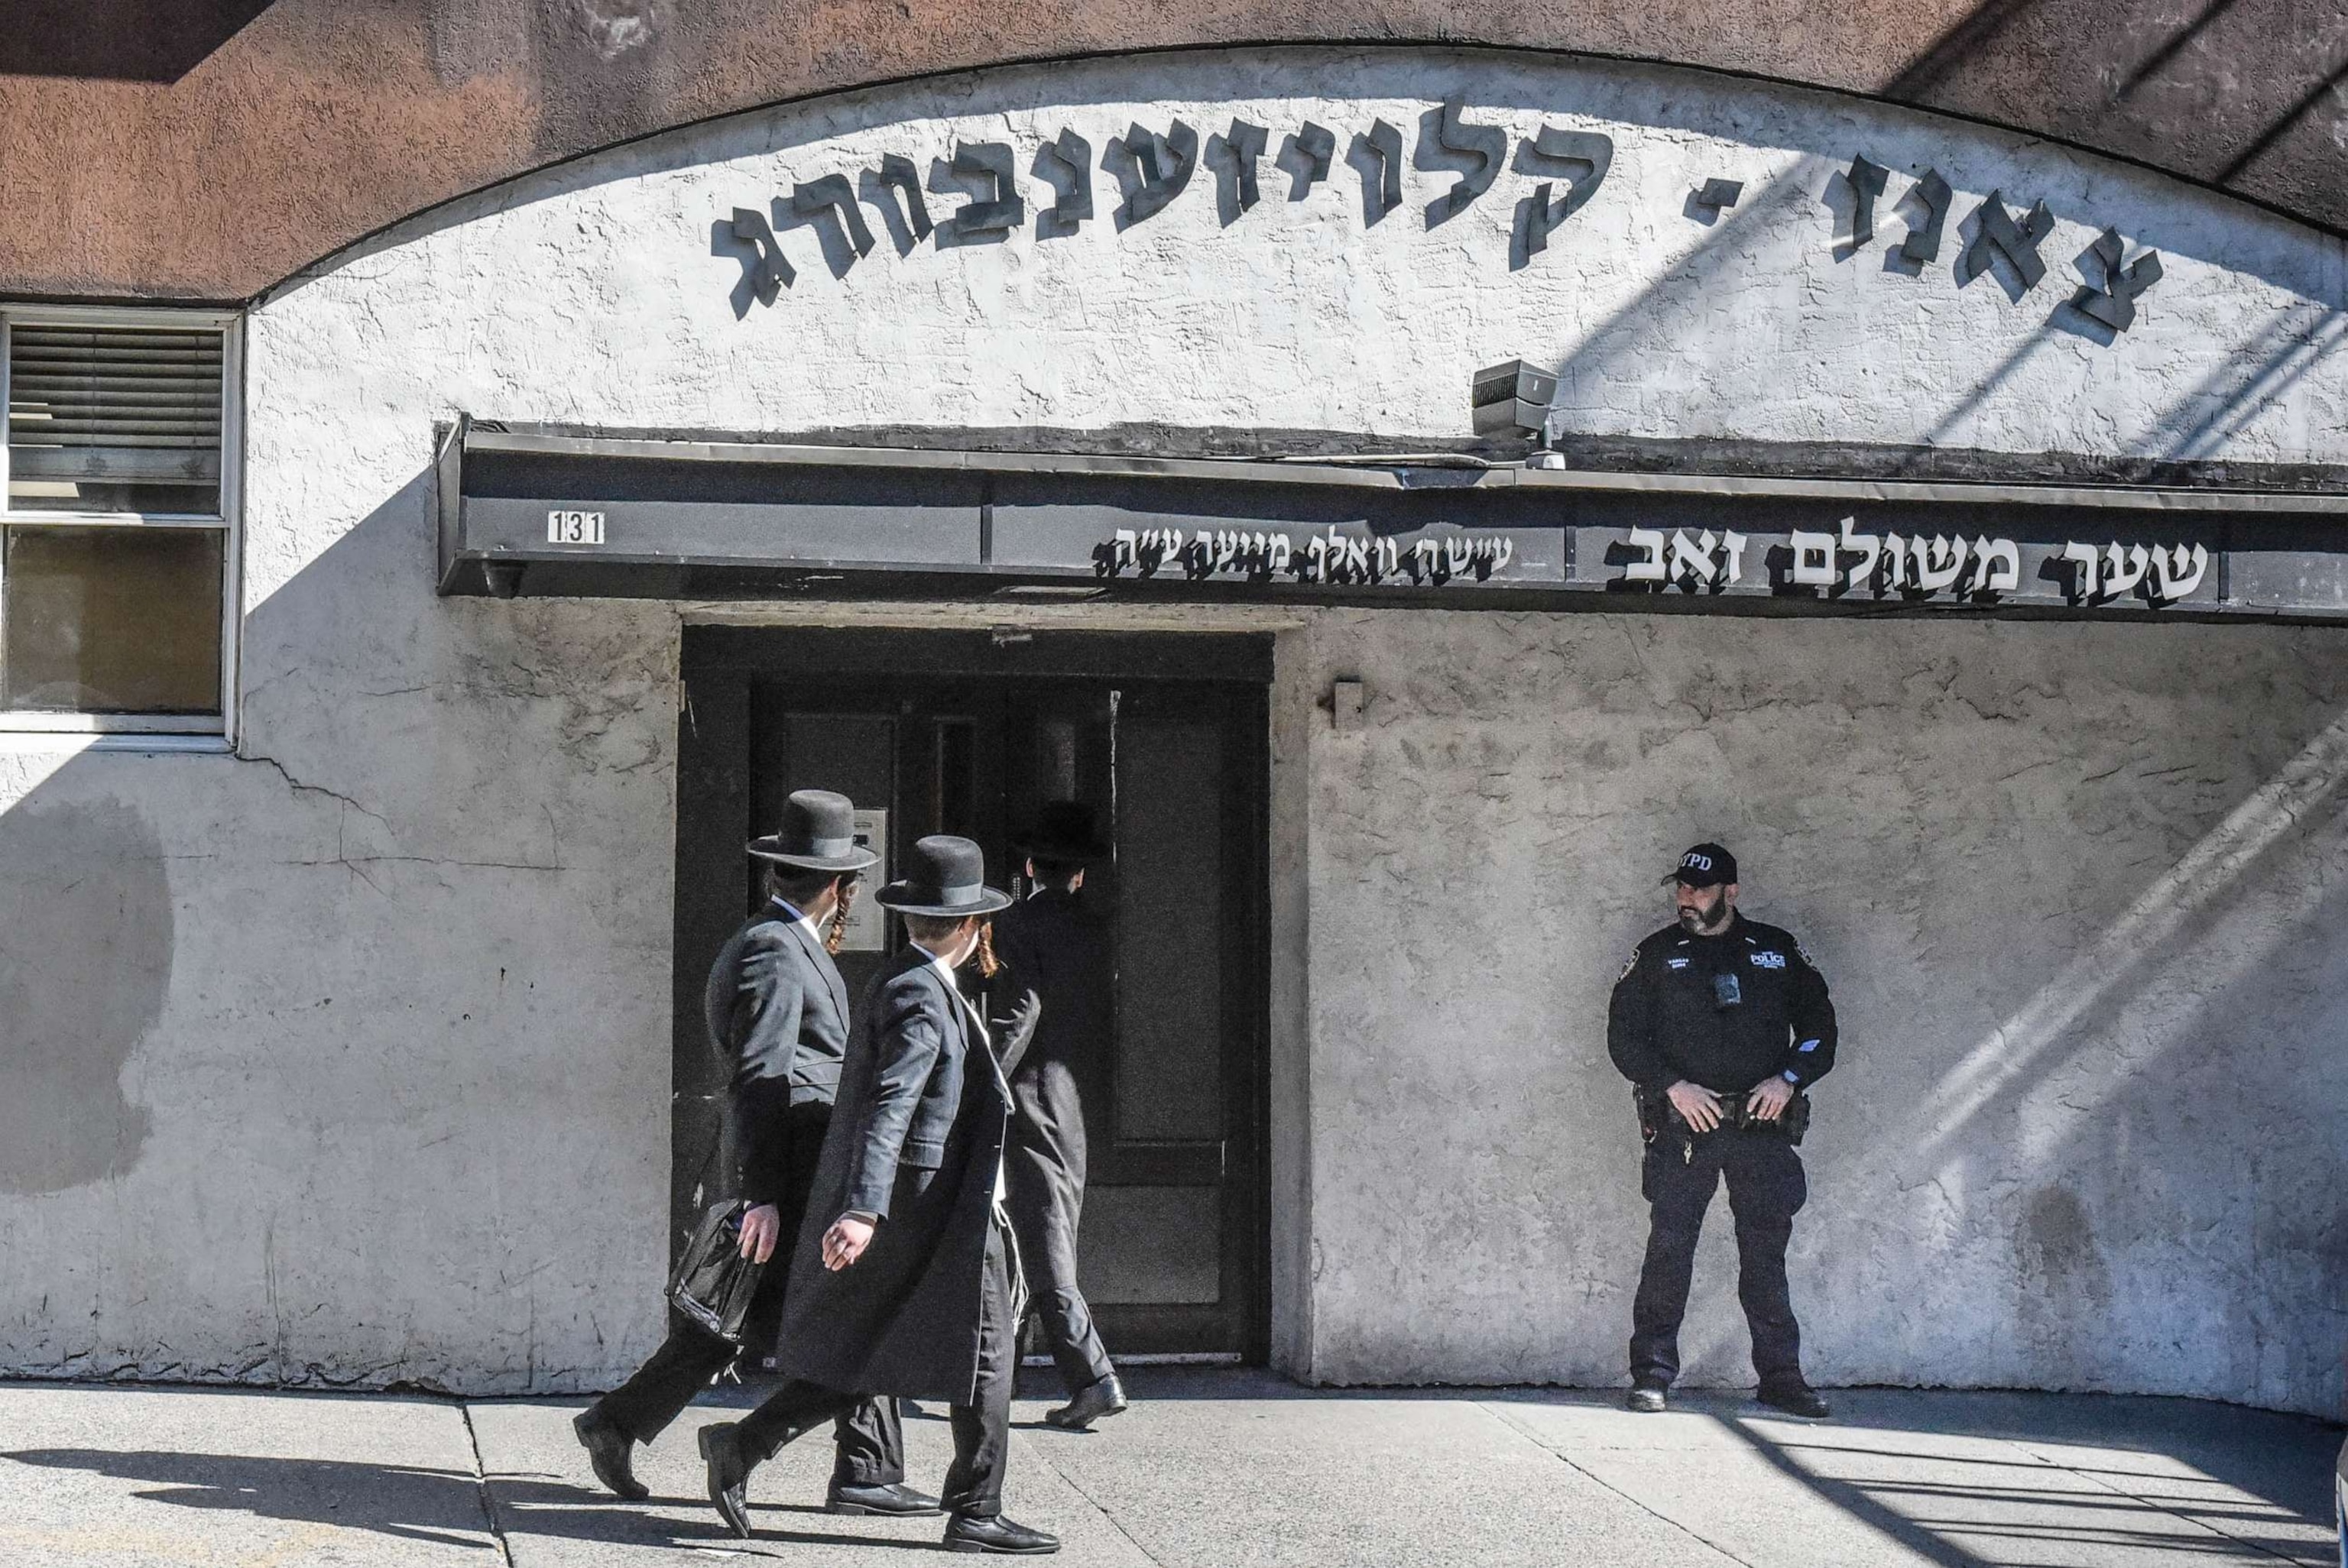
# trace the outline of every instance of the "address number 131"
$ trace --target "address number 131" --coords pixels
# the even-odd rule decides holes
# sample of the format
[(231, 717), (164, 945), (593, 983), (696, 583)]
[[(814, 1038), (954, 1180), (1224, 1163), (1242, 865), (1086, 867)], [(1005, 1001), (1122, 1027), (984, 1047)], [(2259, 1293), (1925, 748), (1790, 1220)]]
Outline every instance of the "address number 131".
[(605, 514), (601, 511), (558, 509), (548, 513), (547, 541), (552, 544), (601, 546), (605, 542)]

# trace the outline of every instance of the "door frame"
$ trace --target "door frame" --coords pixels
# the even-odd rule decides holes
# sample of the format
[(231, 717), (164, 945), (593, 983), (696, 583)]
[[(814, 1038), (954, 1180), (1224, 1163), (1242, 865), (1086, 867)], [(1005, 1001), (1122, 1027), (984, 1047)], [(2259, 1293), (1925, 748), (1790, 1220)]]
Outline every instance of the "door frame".
[(1251, 915), (1243, 995), (1250, 1026), (1236, 1049), (1246, 1055), (1246, 1093), (1232, 1103), (1247, 1122), (1224, 1174), (1224, 1221), (1241, 1237), (1247, 1258), (1239, 1339), (1246, 1364), (1269, 1359), (1271, 1320), (1271, 723), (1272, 634), (703, 625), (684, 628), (678, 720), (672, 1049), (671, 1256), (683, 1247), (706, 1200), (721, 1116), (725, 1073), (708, 1047), (702, 1004), (708, 960), (746, 916), (751, 894), (750, 866), (740, 846), (765, 828), (750, 822), (750, 690), (755, 682), (797, 677), (1035, 681), (1070, 679), (1226, 683), (1251, 690), (1262, 722), (1253, 726), (1243, 864), (1240, 875)]

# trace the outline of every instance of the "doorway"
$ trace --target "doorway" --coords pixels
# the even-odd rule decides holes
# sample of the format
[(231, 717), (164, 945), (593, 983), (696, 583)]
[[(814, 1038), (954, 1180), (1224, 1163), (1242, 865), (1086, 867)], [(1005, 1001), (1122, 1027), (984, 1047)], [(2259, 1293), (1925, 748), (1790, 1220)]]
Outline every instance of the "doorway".
[(850, 794), (883, 865), (871, 872), (839, 963), (854, 998), (904, 936), (870, 897), (918, 837), (941, 831), (972, 837), (985, 849), (990, 881), (1023, 897), (1032, 890), (1012, 845), (1045, 801), (1072, 799), (1090, 806), (1114, 852), (1087, 871), (1084, 895), (1110, 926), (1114, 1032), (1078, 1068), (1090, 1155), (1078, 1270), (1111, 1355), (1264, 1358), (1268, 1328), (1264, 1172), (1269, 639), (1253, 637), (864, 631), (711, 627), (688, 630), (680, 729), (674, 1204), (681, 1226), (700, 1208), (698, 1156), (713, 1134), (723, 1083), (698, 1009), (707, 961), (756, 898), (742, 843), (771, 826), (790, 790), (821, 786)]

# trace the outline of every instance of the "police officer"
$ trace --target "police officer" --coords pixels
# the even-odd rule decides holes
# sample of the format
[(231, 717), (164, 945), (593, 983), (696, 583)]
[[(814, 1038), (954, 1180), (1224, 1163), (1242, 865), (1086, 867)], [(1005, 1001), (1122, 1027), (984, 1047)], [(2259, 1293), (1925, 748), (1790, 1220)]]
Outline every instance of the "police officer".
[(1663, 881), (1673, 886), (1677, 921), (1641, 942), (1612, 994), (1608, 1032), (1609, 1055), (1633, 1085), (1646, 1142), (1642, 1188), (1651, 1205), (1651, 1231), (1633, 1311), (1631, 1410), (1661, 1412), (1679, 1368), (1678, 1343), (1703, 1218), (1725, 1176), (1739, 1253), (1739, 1296), (1747, 1317), (1761, 1402), (1799, 1417), (1824, 1418), (1830, 1409), (1805, 1381), (1784, 1263), (1793, 1220), (1807, 1193), (1797, 1146), (1808, 1119), (1806, 1090), (1832, 1068), (1837, 1048), (1837, 1020), (1825, 980), (1790, 932), (1747, 919), (1735, 910), (1738, 869), (1733, 854), (1715, 843), (1691, 848)]

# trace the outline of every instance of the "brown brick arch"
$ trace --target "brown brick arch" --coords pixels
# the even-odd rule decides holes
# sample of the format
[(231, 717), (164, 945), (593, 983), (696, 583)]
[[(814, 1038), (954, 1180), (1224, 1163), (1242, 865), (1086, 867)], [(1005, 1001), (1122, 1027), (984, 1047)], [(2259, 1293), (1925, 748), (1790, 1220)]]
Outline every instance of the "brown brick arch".
[(1477, 8), (1437, 0), (1160, 0), (1150, 5), (1080, 5), (1062, 0), (22, 0), (0, 61), (0, 293), (242, 299), (366, 232), (450, 197), (582, 151), (746, 108), (915, 75), (1092, 53), (1268, 42), (1488, 44), (1661, 60), (1868, 94), (2034, 131), (2219, 186), (2328, 230), (2348, 229), (2348, 10), (2340, 0), (1855, 0), (1831, 6), (1807, 0), (1493, 0)]

